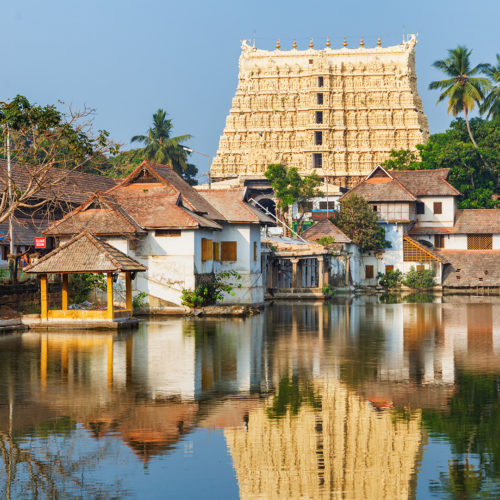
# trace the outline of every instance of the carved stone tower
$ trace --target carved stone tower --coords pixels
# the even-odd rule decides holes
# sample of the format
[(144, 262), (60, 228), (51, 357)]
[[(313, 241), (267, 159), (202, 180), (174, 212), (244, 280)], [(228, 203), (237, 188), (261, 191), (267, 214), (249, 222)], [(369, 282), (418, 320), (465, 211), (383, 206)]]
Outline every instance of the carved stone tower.
[(237, 89), (216, 156), (213, 161), (211, 173), (214, 180), (233, 178), (248, 179), (261, 179), (269, 163), (282, 163), (296, 167), (303, 176), (314, 171), (331, 182), (345, 186), (354, 185), (377, 165), (387, 159), (392, 149), (415, 149), (415, 145), (426, 141), (428, 136), (428, 123), (417, 91), (414, 54), (416, 38), (412, 37), (401, 45), (383, 48), (378, 41), (376, 48), (367, 48), (362, 38), (360, 48), (348, 48), (345, 40), (342, 49), (332, 49), (329, 39), (324, 49), (314, 50), (312, 39), (307, 50), (297, 50), (295, 42), (292, 50), (282, 51), (279, 43), (274, 51), (259, 50), (243, 42), (239, 65), (239, 76)]

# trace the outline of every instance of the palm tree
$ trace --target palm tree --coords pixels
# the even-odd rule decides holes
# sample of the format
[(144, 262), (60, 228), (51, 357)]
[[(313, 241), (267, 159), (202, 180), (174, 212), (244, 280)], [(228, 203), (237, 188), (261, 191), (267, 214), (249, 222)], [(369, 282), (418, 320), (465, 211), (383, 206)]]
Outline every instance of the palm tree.
[(188, 168), (187, 159), (187, 153), (183, 148), (181, 144), (193, 137), (188, 134), (175, 137), (170, 137), (171, 132), (173, 127), (172, 120), (168, 119), (166, 111), (162, 109), (159, 109), (153, 116), (153, 126), (148, 130), (147, 135), (137, 135), (131, 138), (131, 142), (141, 142), (146, 146), (137, 153), (143, 156), (149, 161), (160, 164), (170, 164), (179, 173)]
[(475, 77), (477, 73), (484, 71), (487, 65), (480, 64), (471, 69), (470, 56), (472, 51), (463, 46), (458, 46), (457, 48), (448, 50), (449, 58), (442, 60), (438, 60), (433, 63), (433, 66), (443, 71), (449, 78), (444, 80), (430, 82), (429, 89), (440, 89), (444, 90), (438, 99), (438, 103), (447, 98), (448, 100), (448, 113), (452, 113), (454, 117), (461, 112), (464, 112), (465, 121), (470, 138), (475, 147), (479, 148), (471, 132), (468, 116), (469, 112), (484, 99), (484, 89), (489, 88), (489, 82), (487, 78)]
[(484, 100), (481, 106), (481, 113), (487, 112), (487, 117), (495, 118), (500, 117), (500, 54), (496, 54), (497, 62), (496, 66), (488, 64), (483, 71), (493, 82), (493, 88)]

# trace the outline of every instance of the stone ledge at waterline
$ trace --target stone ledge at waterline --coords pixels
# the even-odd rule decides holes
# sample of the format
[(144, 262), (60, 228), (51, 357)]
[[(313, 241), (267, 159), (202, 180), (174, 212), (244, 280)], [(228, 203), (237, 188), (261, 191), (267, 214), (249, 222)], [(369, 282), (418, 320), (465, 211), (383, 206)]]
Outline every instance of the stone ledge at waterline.
[(120, 317), (112, 319), (79, 319), (57, 318), (41, 319), (40, 314), (24, 314), (22, 317), (22, 323), (27, 326), (31, 330), (44, 330), (56, 328), (65, 330), (69, 329), (74, 330), (99, 330), (103, 329), (112, 330), (124, 330), (136, 328), (139, 322), (136, 318), (124, 317)]
[(235, 305), (217, 305), (198, 308), (190, 308), (187, 306), (173, 306), (151, 307), (145, 307), (134, 311), (134, 315), (139, 316), (230, 316), (243, 317), (258, 314), (264, 305), (253, 306)]

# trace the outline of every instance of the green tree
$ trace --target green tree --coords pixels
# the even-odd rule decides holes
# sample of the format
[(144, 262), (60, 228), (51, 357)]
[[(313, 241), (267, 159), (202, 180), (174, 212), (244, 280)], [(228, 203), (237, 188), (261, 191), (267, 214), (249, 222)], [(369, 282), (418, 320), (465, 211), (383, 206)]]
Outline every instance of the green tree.
[(65, 186), (69, 175), (76, 171), (84, 171), (98, 159), (110, 152), (116, 151), (115, 146), (108, 140), (109, 134), (103, 130), (94, 135), (88, 124), (93, 111), (87, 109), (77, 112), (68, 108), (67, 112), (60, 111), (53, 105), (42, 106), (32, 103), (24, 96), (18, 95), (10, 102), (0, 102), (0, 157), (6, 158), (6, 134), (10, 135), (11, 159), (23, 167), (23, 177), (12, 178), (13, 190), (13, 199), (9, 200), (7, 179), (0, 178), (0, 223), (20, 210), (30, 213), (35, 210), (49, 212), (58, 208), (66, 208), (59, 205), (56, 196), (40, 196), (41, 191), (56, 193)]
[(153, 116), (153, 125), (148, 131), (146, 135), (137, 135), (131, 138), (131, 142), (139, 142), (144, 144), (144, 147), (133, 151), (131, 157), (135, 159), (134, 164), (140, 159), (163, 165), (169, 164), (180, 175), (191, 184), (197, 184), (195, 177), (198, 171), (196, 167), (187, 161), (189, 153), (183, 148), (182, 143), (192, 138), (189, 134), (175, 137), (171, 137), (173, 126), (172, 120), (168, 119), (166, 111), (159, 109)]
[(470, 122), (470, 126), (479, 146), (477, 150), (470, 142), (465, 121), (460, 118), (451, 123), (449, 129), (445, 132), (431, 135), (429, 139), (425, 145), (417, 145), (418, 155), (408, 150), (392, 151), (389, 159), (381, 164), (386, 168), (395, 170), (416, 169), (433, 169), (450, 168), (449, 182), (463, 194), (458, 204), (459, 208), (493, 208), (498, 204), (492, 197), (493, 193), (499, 190), (500, 158), (500, 120), (487, 121), (480, 118), (473, 118)]
[(487, 117), (495, 119), (500, 117), (500, 54), (496, 54), (497, 60), (496, 65), (487, 64), (483, 71), (492, 82), (492, 89), (486, 97), (481, 105), (481, 113), (487, 113)]
[(314, 172), (307, 176), (301, 177), (296, 167), (288, 168), (280, 164), (270, 164), (267, 169), (264, 175), (271, 183), (277, 203), (277, 209), (282, 219), (288, 213), (293, 203), (297, 205), (300, 214), (297, 226), (297, 231), (300, 235), (303, 226), (304, 208), (305, 203), (315, 197), (322, 196), (319, 186), (322, 180)]
[(359, 247), (362, 252), (374, 251), (378, 251), (389, 246), (391, 244), (385, 240), (385, 229), (378, 222), (376, 213), (372, 210), (367, 201), (363, 198), (354, 194), (350, 194), (341, 201), (341, 207), (334, 221), (337, 226)]
[(438, 103), (446, 99), (448, 100), (448, 112), (455, 116), (463, 111), (469, 136), (476, 149), (478, 146), (470, 128), (468, 115), (470, 111), (484, 99), (484, 89), (489, 88), (489, 83), (488, 79), (474, 76), (482, 71), (487, 67), (484, 63), (471, 68), (470, 55), (472, 51), (463, 46), (458, 46), (457, 48), (448, 50), (449, 58), (442, 60), (438, 60), (433, 63), (434, 67), (443, 71), (449, 78), (443, 80), (430, 82), (429, 88), (443, 90), (437, 101)]

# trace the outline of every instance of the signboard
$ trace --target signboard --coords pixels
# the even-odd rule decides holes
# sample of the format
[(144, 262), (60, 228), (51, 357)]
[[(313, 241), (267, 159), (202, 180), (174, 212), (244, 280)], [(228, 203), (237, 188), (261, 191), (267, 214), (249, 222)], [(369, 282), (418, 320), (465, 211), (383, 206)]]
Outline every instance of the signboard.
[(44, 237), (35, 237), (35, 248), (40, 249), (45, 249), (46, 247), (46, 238)]

